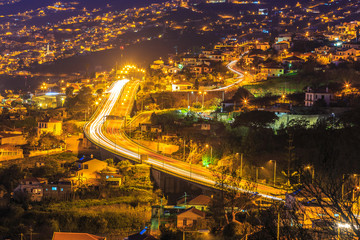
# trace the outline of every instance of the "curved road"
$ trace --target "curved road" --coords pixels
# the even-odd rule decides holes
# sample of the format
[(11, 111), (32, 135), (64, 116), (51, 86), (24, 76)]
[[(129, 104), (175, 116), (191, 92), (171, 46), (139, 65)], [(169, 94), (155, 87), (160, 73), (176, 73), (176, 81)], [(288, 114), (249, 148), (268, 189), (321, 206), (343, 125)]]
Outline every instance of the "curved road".
[[(209, 169), (196, 165), (194, 165), (164, 156), (134, 142), (126, 136), (123, 130), (125, 118), (129, 116), (133, 105), (135, 96), (139, 85), (139, 81), (132, 81), (124, 79), (114, 82), (107, 91), (108, 95), (103, 101), (88, 123), (85, 126), (84, 131), (87, 138), (92, 142), (101, 148), (134, 161), (140, 162), (140, 155), (147, 155), (148, 157), (144, 162), (161, 171), (201, 185), (216, 188), (216, 183), (213, 179), (213, 174)], [(252, 192), (266, 198), (276, 200), (283, 200), (285, 191), (265, 184), (257, 183), (256, 192)], [(247, 186), (253, 183), (243, 180), (242, 185)], [(245, 189), (237, 188), (240, 191), (251, 192)], [(226, 186), (232, 188), (232, 186)]]

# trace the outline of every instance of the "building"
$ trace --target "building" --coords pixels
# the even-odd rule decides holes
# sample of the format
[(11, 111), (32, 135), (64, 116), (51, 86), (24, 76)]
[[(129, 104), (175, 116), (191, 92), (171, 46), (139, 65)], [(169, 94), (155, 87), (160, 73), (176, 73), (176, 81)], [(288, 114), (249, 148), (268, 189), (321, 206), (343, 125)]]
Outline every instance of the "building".
[(50, 92), (45, 94), (34, 96), (32, 99), (33, 102), (41, 109), (45, 109), (62, 107), (65, 101), (66, 96), (64, 94), (58, 93), (54, 93)]
[(164, 61), (160, 59), (159, 60), (155, 60), (150, 66), (150, 68), (156, 70), (160, 70), (164, 65)]
[(73, 191), (73, 185), (71, 181), (67, 181), (63, 180), (64, 181), (58, 181), (60, 182), (53, 184), (55, 183), (47, 184), (43, 184), (43, 197), (49, 199), (70, 199), (71, 194)]
[(325, 102), (326, 106), (329, 106), (333, 98), (333, 93), (329, 91), (328, 87), (327, 87), (324, 89), (312, 90), (312, 89), (308, 87), (306, 92), (305, 95), (305, 106), (309, 107), (314, 105), (314, 103), (320, 100), (322, 100)]
[(27, 143), (24, 135), (20, 132), (4, 132), (0, 133), (0, 145), (8, 144), (9, 145), (15, 145), (13, 146), (20, 145), (24, 145)]
[(200, 195), (196, 197), (187, 202), (185, 202), (185, 198), (180, 199), (177, 203), (178, 206), (185, 207), (185, 208), (189, 207), (193, 207), (201, 211), (206, 211), (212, 199), (211, 197), (204, 195)]
[(38, 124), (38, 135), (40, 135), (44, 133), (51, 133), (56, 136), (60, 136), (62, 133), (62, 121), (57, 120), (53, 119), (49, 119), (47, 120), (39, 121)]
[(14, 194), (16, 195), (25, 194), (29, 194), (30, 198), (30, 200), (34, 202), (38, 202), (42, 200), (44, 194), (43, 193), (43, 189), (42, 185), (47, 183), (46, 179), (31, 177), (30, 177), (21, 181), (19, 185), (14, 189)]
[(278, 77), (284, 74), (284, 68), (282, 66), (274, 64), (270, 64), (266, 65), (262, 65), (261, 69), (261, 73), (260, 74), (266, 78), (267, 77)]
[(4, 144), (6, 145), (0, 145), (0, 161), (15, 159), (23, 158), (24, 157), (23, 153), (23, 149), (16, 147), (12, 145)]
[(79, 169), (76, 173), (74, 178), (72, 179), (76, 185), (88, 184), (92, 184), (96, 185), (101, 178), (101, 174), (104, 173), (112, 174), (111, 173), (115, 174), (119, 171), (117, 169), (113, 167), (109, 167), (107, 162), (98, 160), (97, 159), (93, 159), (91, 160), (79, 163)]
[(182, 82), (178, 83), (173, 83), (172, 86), (172, 91), (179, 91), (188, 90), (192, 89), (193, 85), (192, 83), (186, 82)]
[[(315, 186), (310, 185), (296, 191), (292, 193), (287, 193), (285, 196), (285, 205), (287, 209), (294, 211), (297, 218), (298, 223), (302, 225), (305, 228), (316, 228), (321, 222), (324, 224), (330, 224), (333, 220), (333, 216), (335, 217), (337, 215), (332, 207), (332, 204), (330, 200), (321, 190), (314, 187)], [(321, 207), (315, 199), (314, 194), (315, 192), (318, 196), (316, 197), (321, 197), (321, 201), (323, 201), (323, 205)]]
[(347, 60), (351, 59), (355, 61), (359, 58), (360, 54), (360, 49), (351, 48), (349, 49), (341, 49), (337, 50), (333, 56), (333, 60), (337, 61), (340, 60)]
[(277, 51), (282, 51), (290, 48), (290, 43), (285, 41), (281, 41), (283, 42), (279, 42), (273, 45), (273, 48)]
[(208, 73), (212, 72), (212, 68), (208, 67), (210, 66), (206, 64), (203, 64), (199, 65), (190, 67), (190, 72), (192, 73), (199, 74)]
[(52, 239), (53, 240), (106, 240), (106, 238), (86, 233), (76, 233), (58, 232), (54, 232)]
[(192, 207), (177, 215), (177, 228), (191, 228), (196, 226), (199, 221), (205, 220), (205, 213), (199, 210), (194, 207)]
[(286, 42), (291, 42), (292, 40), (291, 34), (280, 34), (279, 36), (275, 38), (275, 42), (277, 43), (285, 41)]
[(255, 48), (257, 49), (261, 49), (259, 50), (265, 51), (269, 49), (270, 47), (270, 45), (266, 42), (262, 43), (256, 43)]

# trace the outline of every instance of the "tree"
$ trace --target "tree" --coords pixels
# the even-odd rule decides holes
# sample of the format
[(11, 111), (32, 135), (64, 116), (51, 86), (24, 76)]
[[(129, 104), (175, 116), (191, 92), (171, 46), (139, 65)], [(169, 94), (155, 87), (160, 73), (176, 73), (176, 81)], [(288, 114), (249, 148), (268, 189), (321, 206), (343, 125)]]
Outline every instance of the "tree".
[(339, 235), (339, 239), (354, 239), (360, 237), (360, 222), (358, 218), (360, 211), (359, 205), (360, 201), (360, 194), (358, 186), (358, 176), (351, 174), (344, 174), (339, 178), (339, 172), (335, 170), (331, 172), (324, 173), (320, 171), (315, 175), (307, 169), (300, 169), (302, 176), (302, 186), (295, 192), (297, 196), (292, 197), (295, 199), (297, 197), (297, 201), (291, 200), (287, 202), (291, 203), (288, 207), (297, 213), (297, 215), (301, 214), (308, 218), (318, 222), (317, 228), (329, 236)]
[(228, 224), (232, 222), (239, 222), (237, 219), (237, 215), (241, 213), (245, 210), (249, 211), (255, 207), (255, 201), (257, 197), (255, 193), (257, 187), (252, 185), (246, 181), (242, 181), (238, 174), (237, 170), (232, 170), (227, 166), (219, 166), (213, 170), (213, 174), (215, 181), (216, 188), (220, 190), (220, 196), (216, 197), (212, 202), (210, 208), (214, 218), (215, 222), (219, 223), (221, 227)]
[(264, 128), (268, 127), (275, 122), (278, 118), (273, 112), (261, 111), (253, 111), (249, 112), (244, 112), (240, 114), (240, 115), (236, 117), (232, 125), (232, 127), (246, 126), (251, 127), (260, 128)]
[(0, 185), (4, 186), (9, 193), (13, 191), (13, 190), (19, 183), (23, 178), (25, 174), (24, 173), (19, 166), (15, 165), (11, 165), (11, 166), (3, 168), (0, 169)]
[(53, 148), (57, 147), (61, 145), (61, 141), (55, 136), (51, 133), (50, 132), (48, 133), (43, 133), (40, 137), (38, 141), (38, 147), (39, 147), (44, 150), (52, 149)]

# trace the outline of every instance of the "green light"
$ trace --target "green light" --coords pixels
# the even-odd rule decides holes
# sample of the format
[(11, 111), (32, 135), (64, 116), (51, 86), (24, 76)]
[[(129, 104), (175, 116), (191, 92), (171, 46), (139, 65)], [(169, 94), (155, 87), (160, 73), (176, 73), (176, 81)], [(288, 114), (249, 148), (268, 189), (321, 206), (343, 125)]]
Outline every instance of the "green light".
[(184, 67), (182, 64), (178, 64), (178, 68), (182, 70)]

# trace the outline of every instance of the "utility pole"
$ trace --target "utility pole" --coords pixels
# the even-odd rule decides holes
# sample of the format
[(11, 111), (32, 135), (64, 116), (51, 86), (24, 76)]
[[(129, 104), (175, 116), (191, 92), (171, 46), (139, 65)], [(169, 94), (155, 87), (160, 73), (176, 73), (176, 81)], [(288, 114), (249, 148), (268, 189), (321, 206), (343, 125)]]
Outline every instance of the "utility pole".
[(292, 156), (292, 151), (294, 148), (292, 144), (293, 142), (293, 135), (291, 134), (289, 134), (288, 147), (288, 158), (287, 175), (288, 178), (287, 185), (290, 186), (290, 172), (291, 162), (293, 157)]
[(243, 175), (243, 153), (241, 153), (240, 164), (240, 177), (244, 176)]
[(277, 224), (277, 240), (280, 240), (280, 210), (278, 209)]
[(183, 158), (184, 162), (186, 158), (186, 144), (185, 146), (186, 143), (184, 138), (183, 143)]

